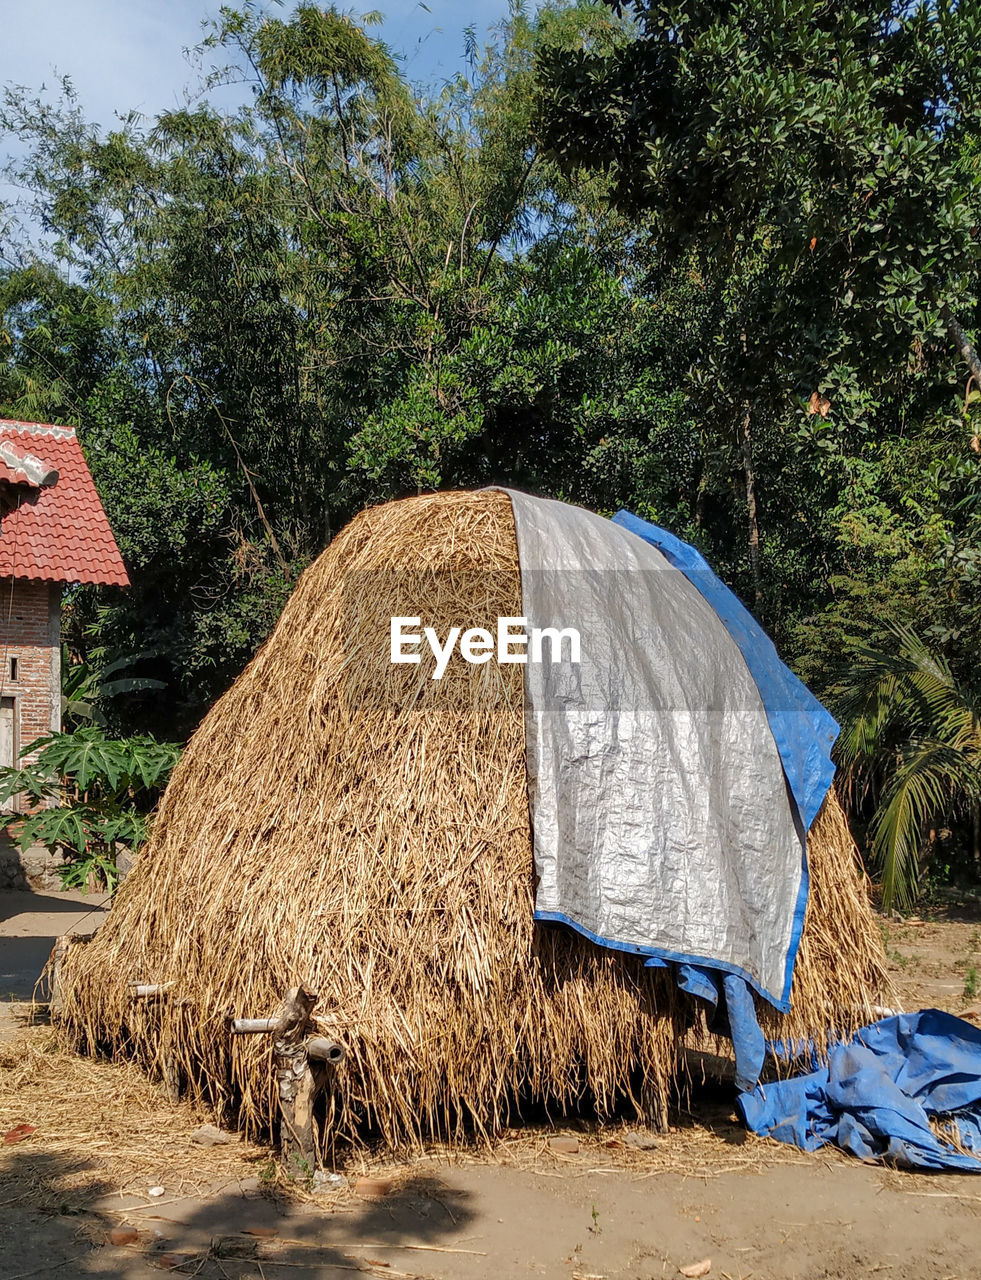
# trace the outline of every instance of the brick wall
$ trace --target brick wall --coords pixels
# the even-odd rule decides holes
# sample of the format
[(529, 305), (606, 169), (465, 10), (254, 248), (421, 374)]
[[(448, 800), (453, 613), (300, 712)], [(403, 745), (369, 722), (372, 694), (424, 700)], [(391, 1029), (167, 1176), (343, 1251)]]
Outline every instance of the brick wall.
[(0, 579), (0, 697), (14, 699), (15, 752), (38, 737), (60, 728), (60, 584), (6, 579)]
[[(14, 752), (53, 729), (60, 729), (60, 585), (0, 577), (0, 698), (13, 700), (14, 732)], [(0, 889), (21, 888), (51, 889), (61, 886), (56, 871), (60, 858), (39, 846), (22, 853), (4, 828), (0, 833)], [(19, 799), (14, 808), (24, 812), (24, 803)], [(16, 675), (12, 674), (11, 659), (16, 659)], [(0, 706), (0, 715), (9, 714)]]

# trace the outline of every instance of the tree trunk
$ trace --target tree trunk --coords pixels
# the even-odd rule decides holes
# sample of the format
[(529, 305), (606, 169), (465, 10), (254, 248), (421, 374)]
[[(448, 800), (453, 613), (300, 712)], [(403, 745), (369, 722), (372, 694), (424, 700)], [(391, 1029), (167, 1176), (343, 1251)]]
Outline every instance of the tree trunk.
[(309, 1176), (316, 1166), (317, 1148), (314, 1121), (314, 1102), (323, 1082), (324, 1072), (322, 1067), (311, 1067), (304, 1039), (316, 996), (301, 986), (289, 991), (284, 1002), (284, 1012), (274, 1031), (273, 1051), (281, 1114), (280, 1135), (281, 1157), (288, 1170), (294, 1175)]
[[(971, 381), (975, 383), (979, 392), (981, 392), (981, 358), (972, 342), (945, 303), (941, 309), (941, 316), (946, 325), (948, 334), (970, 372), (964, 404), (964, 422), (969, 423), (969, 410)], [(971, 448), (977, 453), (981, 452), (981, 439), (976, 431), (970, 440)]]
[(945, 302), (941, 310), (941, 316), (947, 328), (948, 335), (954, 344), (978, 386), (981, 391), (981, 358), (970, 339)]
[(696, 527), (701, 530), (704, 524), (705, 510), (708, 482), (708, 474), (707, 465), (703, 462), (696, 493), (694, 515)]
[(749, 400), (744, 400), (742, 409), (741, 432), (741, 448), (745, 485), (749, 560), (753, 589), (753, 611), (758, 615), (760, 611), (762, 600), (759, 547), (759, 531), (755, 490), (755, 475), (751, 426), (751, 408)]

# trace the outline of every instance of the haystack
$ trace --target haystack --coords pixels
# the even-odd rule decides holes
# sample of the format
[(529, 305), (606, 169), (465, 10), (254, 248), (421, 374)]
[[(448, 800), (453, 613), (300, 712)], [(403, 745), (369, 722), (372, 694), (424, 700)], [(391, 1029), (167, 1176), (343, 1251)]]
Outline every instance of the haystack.
[[(251, 1131), (273, 1125), (276, 1107), (266, 1038), (230, 1038), (226, 1017), (272, 1015), (286, 990), (302, 981), (319, 993), (318, 1025), (349, 1050), (330, 1097), (329, 1131), (342, 1144), (373, 1133), (394, 1149), (430, 1136), (461, 1142), (495, 1131), (530, 1107), (564, 1115), (586, 1104), (602, 1117), (627, 1103), (653, 1126), (665, 1126), (685, 1041), (699, 1025), (699, 1010), (663, 971), (594, 944), (560, 926), (533, 923), (534, 878), (526, 780), (521, 667), (456, 663), (436, 682), (425, 660), (417, 667), (381, 665), (369, 638), (395, 614), (425, 612), (440, 632), (462, 622), (494, 628), (498, 617), (522, 613), (513, 512), (504, 492), (425, 495), (362, 512), (305, 573), (267, 644), (199, 727), (168, 787), (152, 835), (95, 939), (67, 953), (62, 974), (63, 1026), (87, 1048), (134, 1056), (151, 1071), (165, 1071)], [(759, 1003), (766, 1031), (783, 1038), (825, 1038), (866, 1022), (883, 986), (883, 954), (851, 836), (832, 792), (808, 839), (811, 891), (788, 1016)], [(133, 1002), (132, 982), (171, 984), (162, 1000)]]

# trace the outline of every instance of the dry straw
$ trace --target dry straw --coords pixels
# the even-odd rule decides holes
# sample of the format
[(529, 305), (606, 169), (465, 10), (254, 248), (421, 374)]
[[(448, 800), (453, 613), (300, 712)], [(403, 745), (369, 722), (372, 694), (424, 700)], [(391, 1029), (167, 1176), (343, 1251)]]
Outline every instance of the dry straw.
[[(249, 1130), (268, 1127), (276, 1113), (266, 1038), (229, 1038), (225, 1017), (271, 1015), (285, 990), (302, 980), (320, 993), (317, 1013), (322, 1030), (343, 1040), (350, 1051), (330, 1101), (329, 1130), (341, 1144), (373, 1132), (394, 1149), (434, 1136), (456, 1143), (493, 1132), (528, 1108), (545, 1106), (553, 1116), (590, 1104), (601, 1117), (630, 1102), (652, 1126), (664, 1127), (684, 1042), (698, 1025), (697, 1011), (662, 973), (532, 919), (533, 867), (526, 789), (521, 668), (453, 662), (443, 681), (430, 680), (431, 665), (392, 667), (387, 660), (391, 614), (421, 615), (443, 635), (450, 625), (495, 625), (498, 616), (520, 614), (520, 582), (512, 512), (504, 493), (486, 492), (425, 495), (360, 514), (303, 576), (269, 642), (199, 727), (167, 790), (152, 836), (94, 941), (70, 950), (64, 966), (64, 1027), (84, 1046), (134, 1056), (152, 1071), (166, 1070)], [(862, 1023), (884, 986), (882, 949), (845, 821), (832, 795), (809, 840), (812, 886), (789, 1018), (765, 1014), (769, 1031), (788, 1036), (824, 1036)], [(132, 1002), (128, 990), (131, 981), (174, 984), (161, 1000)]]
[(204, 1195), (219, 1187), (266, 1171), (270, 1163), (268, 1151), (239, 1141), (208, 1147), (189, 1140), (202, 1118), (187, 1099), (172, 1104), (134, 1063), (105, 1061), (71, 1054), (58, 1044), (49, 1027), (31, 1026), (0, 1045), (0, 1135), (26, 1122), (35, 1132), (18, 1144), (0, 1147), (0, 1206), (48, 1205), (55, 1214), (66, 1202), (73, 1207), (116, 1192), (145, 1198), (149, 1185), (164, 1184), (168, 1198), (177, 1195)]

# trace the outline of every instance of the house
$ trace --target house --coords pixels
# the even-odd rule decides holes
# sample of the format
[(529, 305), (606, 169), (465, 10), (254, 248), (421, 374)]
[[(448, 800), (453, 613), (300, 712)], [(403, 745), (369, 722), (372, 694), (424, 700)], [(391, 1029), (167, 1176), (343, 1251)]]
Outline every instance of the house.
[[(74, 430), (68, 427), (0, 420), (0, 765), (16, 764), (22, 747), (61, 726), (61, 671), (60, 606), (64, 586), (76, 583), (128, 586), (127, 572)], [(0, 888), (22, 881), (32, 867), (21, 864), (8, 837), (0, 843)]]

